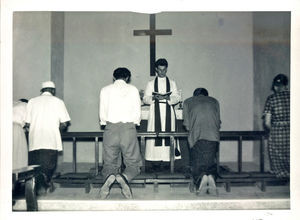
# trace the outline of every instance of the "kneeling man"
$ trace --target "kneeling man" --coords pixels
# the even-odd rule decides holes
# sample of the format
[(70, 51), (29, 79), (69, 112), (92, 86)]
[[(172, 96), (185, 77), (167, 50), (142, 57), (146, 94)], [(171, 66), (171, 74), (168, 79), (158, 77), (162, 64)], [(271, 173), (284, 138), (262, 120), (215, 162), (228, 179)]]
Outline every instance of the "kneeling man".
[[(113, 72), (114, 83), (102, 88), (100, 95), (100, 111), (99, 109), (100, 124), (105, 126), (103, 138), (103, 165), (102, 174), (105, 179), (104, 183), (100, 190), (100, 198), (105, 199), (109, 195), (111, 187), (116, 180), (120, 184), (124, 197), (128, 199), (132, 199), (132, 193), (128, 183), (136, 176), (140, 173), (142, 162), (139, 145), (137, 137), (136, 125), (140, 125), (141, 115), (141, 103), (138, 89), (135, 86), (128, 84), (130, 80), (131, 74), (127, 68), (118, 68)], [(126, 167), (122, 174), (119, 159), (120, 152), (122, 153), (124, 163)]]
[(215, 98), (208, 96), (208, 91), (204, 88), (197, 88), (194, 92), (192, 97), (185, 100), (183, 106), (183, 124), (189, 132), (188, 140), (191, 150), (191, 159), (192, 173), (197, 190), (197, 194), (202, 195), (207, 193), (217, 195), (217, 191), (214, 178), (216, 177), (216, 155), (220, 138), (220, 123), (221, 125), (219, 103)]

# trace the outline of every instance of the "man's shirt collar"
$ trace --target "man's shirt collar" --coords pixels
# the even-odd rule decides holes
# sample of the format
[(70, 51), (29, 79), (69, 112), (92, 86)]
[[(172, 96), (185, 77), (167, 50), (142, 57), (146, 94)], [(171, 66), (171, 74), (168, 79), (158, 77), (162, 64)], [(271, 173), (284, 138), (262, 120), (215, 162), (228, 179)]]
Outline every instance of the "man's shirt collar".
[(51, 93), (47, 91), (43, 92), (41, 95), (53, 96), (52, 93)]

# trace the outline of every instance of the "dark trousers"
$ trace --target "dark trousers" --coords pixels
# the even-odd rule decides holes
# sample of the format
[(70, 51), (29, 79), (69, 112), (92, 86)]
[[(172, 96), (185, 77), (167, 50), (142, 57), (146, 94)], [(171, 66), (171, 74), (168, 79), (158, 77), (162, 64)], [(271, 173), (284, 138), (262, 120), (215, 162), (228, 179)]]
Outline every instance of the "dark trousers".
[(180, 148), (181, 159), (177, 160), (175, 160), (175, 171), (184, 172), (190, 170), (190, 150), (187, 139), (185, 138), (179, 138)]
[[(189, 176), (190, 172), (190, 148), (189, 150), (188, 142), (186, 138), (179, 138), (181, 159), (178, 159), (174, 161), (174, 166), (175, 172), (177, 172), (185, 174)], [(145, 162), (146, 172), (148, 173), (164, 171), (165, 172), (170, 172), (170, 162), (162, 161), (150, 161), (146, 160)]]
[(145, 163), (146, 171), (147, 173), (160, 172), (170, 172), (170, 162), (162, 161), (150, 161), (146, 160)]
[(191, 161), (192, 175), (195, 183), (201, 179), (203, 175), (213, 175), (213, 177), (215, 177), (217, 173), (216, 159), (216, 155), (218, 144), (219, 143), (215, 141), (199, 140), (198, 140), (191, 150)]
[(57, 162), (58, 152), (57, 150), (39, 149), (41, 150), (37, 150), (31, 151), (29, 153), (29, 165), (40, 165), (41, 167), (41, 173), (42, 174), (37, 177), (37, 188), (39, 188), (42, 186), (47, 188), (49, 185), (53, 175), (56, 168)]

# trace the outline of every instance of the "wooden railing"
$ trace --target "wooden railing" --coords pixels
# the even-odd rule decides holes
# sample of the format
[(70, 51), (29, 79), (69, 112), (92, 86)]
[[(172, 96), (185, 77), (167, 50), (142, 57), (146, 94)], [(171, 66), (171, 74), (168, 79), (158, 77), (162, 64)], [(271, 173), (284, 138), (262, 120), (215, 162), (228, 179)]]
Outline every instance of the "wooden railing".
[[(242, 173), (242, 153), (243, 147), (242, 145), (243, 141), (249, 141), (260, 140), (260, 172), (263, 173), (264, 171), (264, 141), (267, 137), (267, 133), (263, 131), (220, 131), (220, 141), (237, 141), (238, 143), (237, 165), (238, 169), (238, 173)], [(66, 132), (62, 133), (62, 137), (63, 141), (73, 141), (73, 159), (72, 164), (73, 172), (76, 173), (77, 171), (77, 156), (76, 152), (77, 146), (76, 142), (82, 140), (95, 142), (95, 175), (97, 175), (99, 171), (99, 142), (103, 137), (103, 132)], [(159, 133), (151, 132), (138, 132), (138, 137), (140, 141), (140, 148), (143, 159), (143, 166), (142, 168), (145, 172), (145, 161), (144, 159), (146, 138), (163, 137), (170, 137), (171, 142), (170, 151), (170, 172), (174, 174), (174, 152), (175, 142), (176, 138), (180, 138), (189, 136), (187, 132), (163, 132)], [(218, 149), (217, 158), (217, 166), (219, 170), (219, 151)]]

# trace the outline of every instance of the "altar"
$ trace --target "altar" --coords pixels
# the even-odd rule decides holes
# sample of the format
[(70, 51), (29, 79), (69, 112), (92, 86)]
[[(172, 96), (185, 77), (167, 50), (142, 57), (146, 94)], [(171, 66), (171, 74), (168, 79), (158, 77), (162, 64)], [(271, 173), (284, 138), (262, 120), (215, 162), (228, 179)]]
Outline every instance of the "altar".
[[(175, 162), (175, 170), (180, 171), (185, 169), (190, 166), (189, 164), (190, 158), (188, 142), (186, 137), (179, 137), (176, 142), (180, 149), (181, 159), (176, 159)], [(146, 132), (147, 130), (147, 123), (149, 112), (150, 106), (148, 105), (144, 105), (142, 106), (141, 117), (141, 122), (139, 127), (137, 127), (137, 131), (140, 132)], [(186, 131), (183, 125), (182, 109), (179, 109), (176, 105), (175, 108), (177, 132), (186, 132)]]
[[(140, 132), (147, 131), (147, 123), (149, 112), (150, 106), (148, 105), (143, 105), (141, 109), (141, 120), (140, 127), (139, 127), (136, 129)], [(184, 127), (183, 126), (183, 120), (182, 113), (182, 109), (179, 109), (176, 105), (175, 110), (175, 111), (177, 122), (176, 120), (177, 126), (177, 131), (180, 132), (184, 132), (186, 131)]]
[[(141, 116), (142, 120), (147, 120), (148, 118), (150, 106), (148, 105), (143, 105), (142, 108), (141, 112)], [(182, 114), (182, 109), (180, 109), (176, 107), (175, 108), (175, 112), (177, 120), (181, 120), (183, 119)]]

